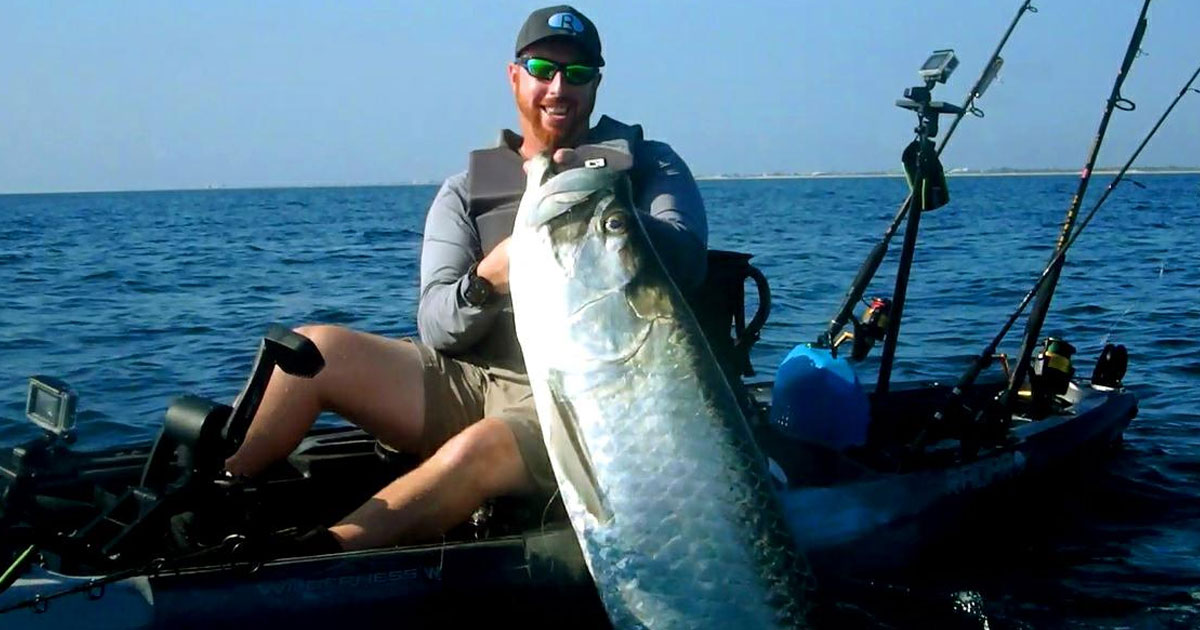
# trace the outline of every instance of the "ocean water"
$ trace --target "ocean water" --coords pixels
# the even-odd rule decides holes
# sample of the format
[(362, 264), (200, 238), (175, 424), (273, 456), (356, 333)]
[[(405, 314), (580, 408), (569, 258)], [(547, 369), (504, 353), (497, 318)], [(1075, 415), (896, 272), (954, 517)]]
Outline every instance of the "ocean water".
[[(243, 384), (266, 324), (335, 323), (390, 336), (414, 335), (418, 264), (424, 216), (437, 187), (374, 187), (0, 196), (0, 444), (12, 444), (36, 434), (22, 418), (26, 380), (32, 373), (63, 377), (79, 394), (80, 441), (89, 448), (152, 438), (172, 397), (188, 392), (230, 402)], [(1058, 333), (1077, 347), (1076, 368), (1085, 376), (1105, 342), (1124, 343), (1131, 354), (1126, 384), (1140, 397), (1140, 410), (1121, 448), (1105, 466), (1058, 493), (1029, 498), (997, 534), (994, 530), (904, 573), (879, 577), (877, 593), (843, 605), (853, 622), (892, 628), (970, 602), (991, 628), (1200, 628), (1200, 268), (1195, 250), (1200, 232), (1200, 175), (1137, 175), (1118, 189), (1071, 252), (1044, 333)], [(895, 380), (953, 380), (997, 331), (1046, 263), (1077, 180), (1071, 176), (951, 178), (952, 203), (923, 217), (894, 375)], [(768, 379), (793, 345), (813, 340), (834, 310), (860, 263), (889, 222), (907, 189), (900, 178), (701, 182), (710, 218), (710, 247), (748, 252), (771, 281), (774, 308), (752, 359), (760, 377)], [(867, 296), (890, 294), (901, 234)], [(1084, 210), (1109, 181), (1097, 175)], [(874, 382), (875, 361), (859, 368), (865, 382)], [(1015, 355), (1020, 324), (1002, 350)]]

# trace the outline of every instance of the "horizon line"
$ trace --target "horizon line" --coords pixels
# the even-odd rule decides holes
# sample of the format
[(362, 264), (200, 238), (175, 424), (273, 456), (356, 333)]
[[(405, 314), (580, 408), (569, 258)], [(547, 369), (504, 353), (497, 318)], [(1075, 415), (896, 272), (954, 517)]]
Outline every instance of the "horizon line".
[[(0, 196), (21, 196), (91, 194), (194, 192), (270, 190), (309, 189), (384, 188), (396, 188), (438, 186), (443, 182), (434, 180), (418, 181), (385, 183), (342, 183), (211, 185), (201, 187), (105, 189), (76, 189), (45, 191), (0, 191)], [(823, 171), (710, 174), (695, 176), (696, 182), (781, 179), (895, 178), (905, 177), (901, 170), (887, 171)], [(1078, 175), (1082, 169), (1035, 168), (1031, 169), (1018, 169), (1010, 167), (999, 167), (990, 169), (969, 170), (964, 168), (948, 169), (944, 172), (947, 177), (1054, 176), (1061, 175)], [(1200, 174), (1200, 166), (1145, 166), (1129, 169), (1126, 174), (1161, 175)], [(1091, 170), (1094, 175), (1117, 174), (1121, 169), (1116, 167), (1098, 167)]]

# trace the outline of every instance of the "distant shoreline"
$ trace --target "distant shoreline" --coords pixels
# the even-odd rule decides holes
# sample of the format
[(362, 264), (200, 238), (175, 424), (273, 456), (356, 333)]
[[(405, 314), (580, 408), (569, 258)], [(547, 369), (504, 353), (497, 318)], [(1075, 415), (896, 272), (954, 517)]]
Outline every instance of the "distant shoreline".
[[(439, 186), (441, 182), (413, 182), (402, 183), (319, 184), (273, 185), (246, 185), (226, 186), (214, 185), (205, 187), (181, 188), (72, 190), (41, 192), (0, 192), (0, 197), (9, 196), (92, 194), (189, 192), (257, 190), (377, 188)], [(806, 174), (800, 173), (745, 175), (711, 175), (695, 176), (696, 181), (729, 181), (837, 179), (904, 178), (901, 172), (865, 172), (859, 173), (815, 172)], [(1028, 171), (1006, 170), (951, 172), (945, 173), (949, 178), (969, 177), (1076, 176), (1080, 171), (1052, 170), (1034, 170)], [(1191, 175), (1200, 174), (1200, 167), (1175, 169), (1131, 169), (1125, 175)], [(1096, 175), (1115, 175), (1120, 169), (1097, 169), (1092, 172)]]
[[(842, 173), (829, 172), (831, 173), (740, 175), (720, 175), (696, 177), (697, 181), (771, 180), (784, 179), (843, 179), (866, 178), (904, 178), (903, 173), (895, 172)], [(1077, 176), (1081, 171), (1049, 170), (1038, 170), (1036, 171), (1001, 171), (947, 172), (946, 177), (1011, 177), (1034, 176)], [(1159, 170), (1140, 170), (1132, 169), (1126, 172), (1126, 176), (1133, 175), (1175, 175), (1200, 174), (1200, 168), (1191, 169)], [(1093, 170), (1093, 175), (1116, 175), (1120, 169)]]

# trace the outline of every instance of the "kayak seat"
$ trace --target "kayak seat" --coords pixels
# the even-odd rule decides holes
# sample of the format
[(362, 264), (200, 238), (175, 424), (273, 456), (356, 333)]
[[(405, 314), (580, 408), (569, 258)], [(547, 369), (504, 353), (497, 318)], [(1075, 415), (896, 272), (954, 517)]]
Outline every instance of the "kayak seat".
[[(685, 297), (727, 381), (744, 410), (751, 411), (752, 400), (741, 377), (756, 375), (750, 360), (751, 349), (757, 341), (769, 315), (771, 302), (769, 284), (765, 276), (750, 263), (751, 254), (721, 250), (707, 250), (705, 281), (697, 289), (688, 293)], [(748, 280), (754, 282), (757, 289), (757, 305), (754, 315), (747, 322), (745, 313), (746, 303), (745, 284)]]

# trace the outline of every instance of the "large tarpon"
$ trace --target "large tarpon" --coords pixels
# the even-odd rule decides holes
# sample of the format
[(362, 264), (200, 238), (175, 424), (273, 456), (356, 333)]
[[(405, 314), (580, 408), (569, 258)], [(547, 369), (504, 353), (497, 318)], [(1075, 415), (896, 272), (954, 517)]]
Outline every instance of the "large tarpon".
[(510, 281), (517, 330), (550, 458), (570, 520), (611, 621), (618, 628), (794, 628), (803, 624), (803, 584), (807, 568), (797, 554), (778, 507), (765, 462), (754, 441), (747, 422), (689, 308), (662, 265), (633, 206), (628, 176), (605, 168), (577, 168), (554, 174), (548, 158), (532, 159), (509, 247)]

